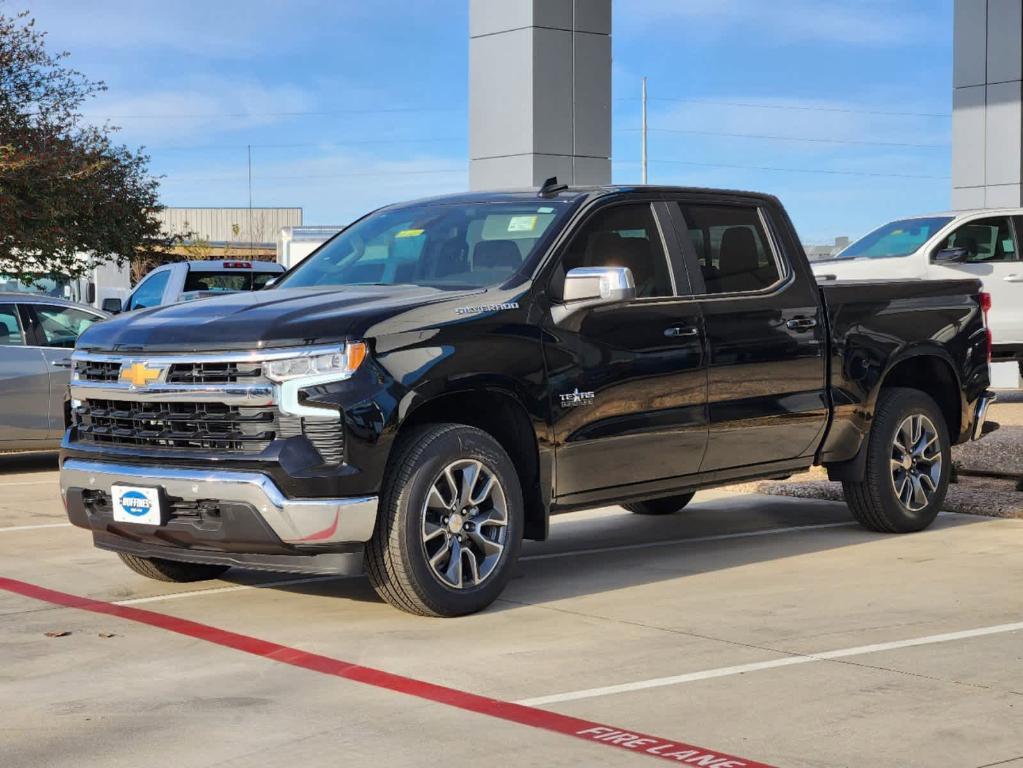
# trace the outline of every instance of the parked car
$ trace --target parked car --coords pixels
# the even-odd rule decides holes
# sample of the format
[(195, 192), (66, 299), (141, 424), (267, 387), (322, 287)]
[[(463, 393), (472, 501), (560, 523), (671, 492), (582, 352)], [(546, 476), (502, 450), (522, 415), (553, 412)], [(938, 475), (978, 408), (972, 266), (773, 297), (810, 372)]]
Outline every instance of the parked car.
[(0, 294), (0, 450), (52, 449), (58, 447), (69, 422), (68, 389), (72, 350), (79, 335), (94, 323), (104, 319), (108, 315), (88, 307), (50, 296), (18, 292)]
[(114, 314), (124, 311), (130, 311), (231, 293), (244, 292), (262, 289), (286, 271), (283, 266), (274, 262), (229, 260), (213, 261), (200, 260), (170, 263), (154, 269), (143, 278), (125, 301), (110, 298), (103, 303), (103, 309)]
[(935, 519), (949, 484), (952, 446), (983, 434), (989, 394), (989, 339), (979, 281), (973, 280), (817, 284), (787, 214), (775, 197), (746, 193), (661, 187), (562, 188), (553, 181), (540, 192), (472, 193), (382, 208), (352, 225), (283, 277), (273, 290), (145, 310), (94, 326), (79, 339), (71, 394), (78, 404), (61, 455), (61, 484), (70, 520), (141, 575), (175, 582), (214, 578), (233, 565), (310, 573), (356, 573), (365, 568), (382, 598), (411, 613), (450, 616), (481, 610), (495, 599), (511, 577), (522, 539), (545, 539), (550, 514), (617, 503), (641, 514), (664, 514), (684, 508), (698, 489), (758, 478), (777, 478), (821, 464), (844, 485), (853, 516), (869, 529), (888, 532), (920, 531)]
[(934, 214), (892, 221), (854, 242), (830, 260), (815, 262), (812, 266), (815, 274), (820, 280), (899, 279), (942, 280), (962, 278), (979, 279), (991, 299), (989, 322), (993, 340), (993, 357), (995, 361), (1018, 360), (1023, 373), (1023, 256), (1023, 208), (1019, 209), (975, 210)]

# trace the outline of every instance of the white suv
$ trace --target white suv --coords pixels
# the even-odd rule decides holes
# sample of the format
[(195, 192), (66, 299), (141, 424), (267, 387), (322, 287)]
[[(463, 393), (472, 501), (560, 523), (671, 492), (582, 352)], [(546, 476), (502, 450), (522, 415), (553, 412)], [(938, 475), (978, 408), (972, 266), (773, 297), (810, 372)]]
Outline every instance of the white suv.
[(813, 270), (818, 280), (918, 279), (929, 280), (964, 278), (979, 278), (992, 301), (989, 319), (994, 345), (994, 360), (1019, 360), (1023, 372), (1023, 260), (1020, 255), (1023, 244), (1023, 209), (993, 209), (943, 213), (892, 221), (854, 242), (832, 259), (813, 263)]

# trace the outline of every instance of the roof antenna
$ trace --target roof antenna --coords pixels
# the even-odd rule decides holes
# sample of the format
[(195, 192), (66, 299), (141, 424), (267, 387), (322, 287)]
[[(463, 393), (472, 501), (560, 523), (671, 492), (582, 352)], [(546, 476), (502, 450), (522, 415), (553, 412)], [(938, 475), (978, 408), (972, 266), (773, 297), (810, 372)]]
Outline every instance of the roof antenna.
[(568, 189), (568, 185), (564, 184), (559, 184), (556, 176), (552, 176), (545, 181), (538, 193), (538, 197), (546, 197), (555, 196), (560, 192)]

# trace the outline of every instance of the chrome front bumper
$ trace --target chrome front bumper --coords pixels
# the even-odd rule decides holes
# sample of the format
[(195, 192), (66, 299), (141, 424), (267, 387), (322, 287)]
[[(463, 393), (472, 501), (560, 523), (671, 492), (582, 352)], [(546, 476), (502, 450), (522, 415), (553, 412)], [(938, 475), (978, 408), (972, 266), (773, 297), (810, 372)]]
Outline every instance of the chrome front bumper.
[(984, 428), (988, 409), (997, 399), (997, 395), (992, 392), (987, 392), (978, 400), (973, 429), (972, 440), (977, 440), (986, 434)]
[(371, 538), (375, 524), (378, 504), (377, 497), (322, 499), (287, 499), (269, 478), (258, 473), (212, 470), (207, 471), (133, 466), (113, 463), (69, 459), (64, 462), (60, 472), (61, 493), (66, 498), (69, 489), (96, 490), (109, 494), (113, 484), (161, 487), (167, 495), (187, 500), (213, 500), (248, 504), (256, 510), (283, 543), (295, 545), (315, 545), (365, 542)]

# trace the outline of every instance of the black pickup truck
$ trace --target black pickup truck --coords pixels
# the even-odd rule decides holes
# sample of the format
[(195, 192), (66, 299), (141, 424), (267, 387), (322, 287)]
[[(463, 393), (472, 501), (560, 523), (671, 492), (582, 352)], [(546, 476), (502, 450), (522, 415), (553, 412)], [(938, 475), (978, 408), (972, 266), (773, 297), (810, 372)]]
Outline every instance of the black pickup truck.
[(73, 418), (61, 455), (61, 488), (71, 523), (91, 530), (96, 546), (117, 552), (129, 567), (151, 578), (180, 581), (214, 578), (232, 566), (309, 573), (367, 573), (382, 598), (411, 613), (450, 616), (481, 610), (498, 596), (511, 574), (522, 540), (546, 538), (550, 514), (611, 504), (645, 515), (680, 511), (698, 489), (756, 478), (778, 478), (821, 464), (843, 484), (854, 517), (873, 531), (920, 531), (933, 521), (947, 491), (951, 445), (981, 436), (990, 401), (985, 297), (976, 281), (816, 283), (789, 218), (775, 197), (751, 193), (660, 187), (568, 188), (549, 183), (537, 191), (462, 194), (381, 208), (351, 225), (266, 290), (136, 312), (91, 327), (78, 341), (70, 393)]

